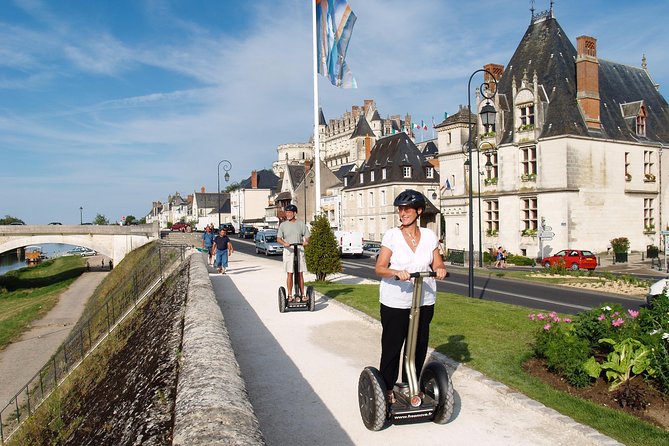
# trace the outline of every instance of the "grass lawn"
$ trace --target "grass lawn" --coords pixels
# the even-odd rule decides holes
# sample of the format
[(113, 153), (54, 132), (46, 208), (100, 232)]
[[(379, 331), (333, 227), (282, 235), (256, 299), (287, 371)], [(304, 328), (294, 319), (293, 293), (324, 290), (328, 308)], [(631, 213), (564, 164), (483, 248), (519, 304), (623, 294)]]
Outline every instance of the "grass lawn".
[[(528, 314), (534, 311), (529, 308), (469, 298), (453, 294), (439, 293), (431, 327), (430, 344), (434, 349), (483, 373), (490, 378), (501, 382), (542, 403), (627, 445), (650, 445), (669, 444), (669, 433), (634, 417), (572, 396), (566, 393), (556, 390), (523, 371), (522, 363), (531, 356), (531, 347), (538, 325), (528, 319)], [(378, 285), (352, 285), (315, 282), (314, 286), (317, 291), (366, 313), (374, 318), (379, 319)]]
[[(60, 295), (75, 279), (84, 269), (84, 262), (81, 257), (69, 256), (48, 261), (33, 267), (12, 271), (0, 277), (0, 350), (6, 347), (9, 343), (18, 338), (31, 322), (44, 316), (58, 301)], [(13, 289), (13, 291), (7, 291), (7, 287)]]

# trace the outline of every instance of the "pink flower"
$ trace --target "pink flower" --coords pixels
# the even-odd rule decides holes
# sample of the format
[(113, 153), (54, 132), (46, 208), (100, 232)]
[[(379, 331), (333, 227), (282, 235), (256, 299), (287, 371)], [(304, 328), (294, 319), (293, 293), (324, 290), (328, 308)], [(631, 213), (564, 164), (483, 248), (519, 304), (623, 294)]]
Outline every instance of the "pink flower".
[(553, 319), (555, 319), (557, 317), (557, 313), (554, 311), (550, 313), (549, 312), (549, 317)]
[(629, 315), (633, 318), (635, 318), (639, 315), (639, 311), (631, 310), (633, 309), (628, 309), (628, 311)]
[(551, 328), (551, 324), (549, 323), (548, 323), (544, 325), (543, 329), (545, 330), (549, 330)]
[(621, 318), (619, 318), (614, 320), (613, 319), (612, 324), (613, 326), (617, 327), (623, 324), (624, 322), (625, 321)]
[(535, 320), (536, 316), (535, 314), (531, 314), (527, 316), (529, 317), (529, 319), (533, 321)]
[(615, 311), (617, 312), (612, 313), (611, 316), (613, 318), (617, 317), (619, 314), (619, 312)]
[(539, 320), (543, 320), (545, 319), (545, 315), (543, 313), (539, 313), (537, 316), (537, 317)]
[(556, 323), (558, 323), (562, 320), (558, 317), (554, 317), (553, 320)]
[(571, 319), (567, 318), (565, 318), (564, 321), (566, 323), (571, 323), (572, 321)]
[(602, 321), (607, 317), (603, 314), (601, 314), (598, 318), (599, 321)]

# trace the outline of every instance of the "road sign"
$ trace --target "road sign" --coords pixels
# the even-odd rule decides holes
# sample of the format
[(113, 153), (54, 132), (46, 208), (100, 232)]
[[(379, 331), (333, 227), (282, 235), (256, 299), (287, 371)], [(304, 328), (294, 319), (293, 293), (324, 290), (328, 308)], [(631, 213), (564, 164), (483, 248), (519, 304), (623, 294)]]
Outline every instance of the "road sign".
[(662, 230), (661, 232), (661, 236), (662, 235), (664, 236), (669, 235), (669, 230)]
[(551, 231), (553, 227), (549, 226), (546, 225), (542, 227), (542, 231)]
[(551, 240), (554, 236), (555, 235), (553, 232), (547, 231), (543, 231), (538, 234), (538, 238), (545, 240)]

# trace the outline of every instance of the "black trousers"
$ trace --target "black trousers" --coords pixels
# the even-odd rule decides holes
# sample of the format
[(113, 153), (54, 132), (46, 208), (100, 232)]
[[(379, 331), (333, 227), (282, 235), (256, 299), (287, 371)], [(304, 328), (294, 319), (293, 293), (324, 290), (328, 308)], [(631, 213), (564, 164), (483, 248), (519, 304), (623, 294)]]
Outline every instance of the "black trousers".
[[(385, 382), (387, 390), (391, 390), (398, 379), (400, 360), (408, 332), (410, 310), (393, 308), (381, 304), (380, 312), (382, 327), (382, 352), (380, 366), (380, 372)], [(419, 378), (426, 356), (429, 339), (429, 326), (434, 314), (434, 305), (420, 306), (420, 316), (415, 356), (416, 374)], [(407, 382), (404, 364), (402, 364), (402, 381)]]

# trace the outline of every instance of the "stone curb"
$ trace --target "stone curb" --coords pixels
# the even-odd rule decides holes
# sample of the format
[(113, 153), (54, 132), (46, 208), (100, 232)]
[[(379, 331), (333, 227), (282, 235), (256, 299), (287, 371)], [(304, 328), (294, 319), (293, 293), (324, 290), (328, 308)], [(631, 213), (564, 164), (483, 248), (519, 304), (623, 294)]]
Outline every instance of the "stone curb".
[(185, 310), (183, 339), (176, 399), (173, 445), (193, 446), (214, 445), (265, 445), (259, 423), (249, 400), (244, 381), (234, 354), (221, 310), (217, 302), (203, 257), (196, 255), (190, 255), (190, 278)]
[[(443, 362), (449, 370), (451, 375), (455, 372), (467, 379), (476, 381), (497, 392), (509, 403), (528, 408), (532, 410), (541, 416), (548, 417), (552, 422), (562, 424), (566, 428), (574, 430), (583, 435), (586, 444), (601, 446), (624, 446), (624, 444), (595, 430), (589, 426), (583, 425), (551, 408), (547, 407), (543, 404), (530, 398), (523, 394), (515, 391), (504, 384), (490, 379), (483, 374), (460, 363), (430, 348), (427, 353), (435, 360)], [(366, 314), (334, 299), (329, 298), (315, 291), (315, 296), (325, 300), (330, 304), (335, 304), (357, 315), (367, 322), (380, 328), (380, 322)]]

